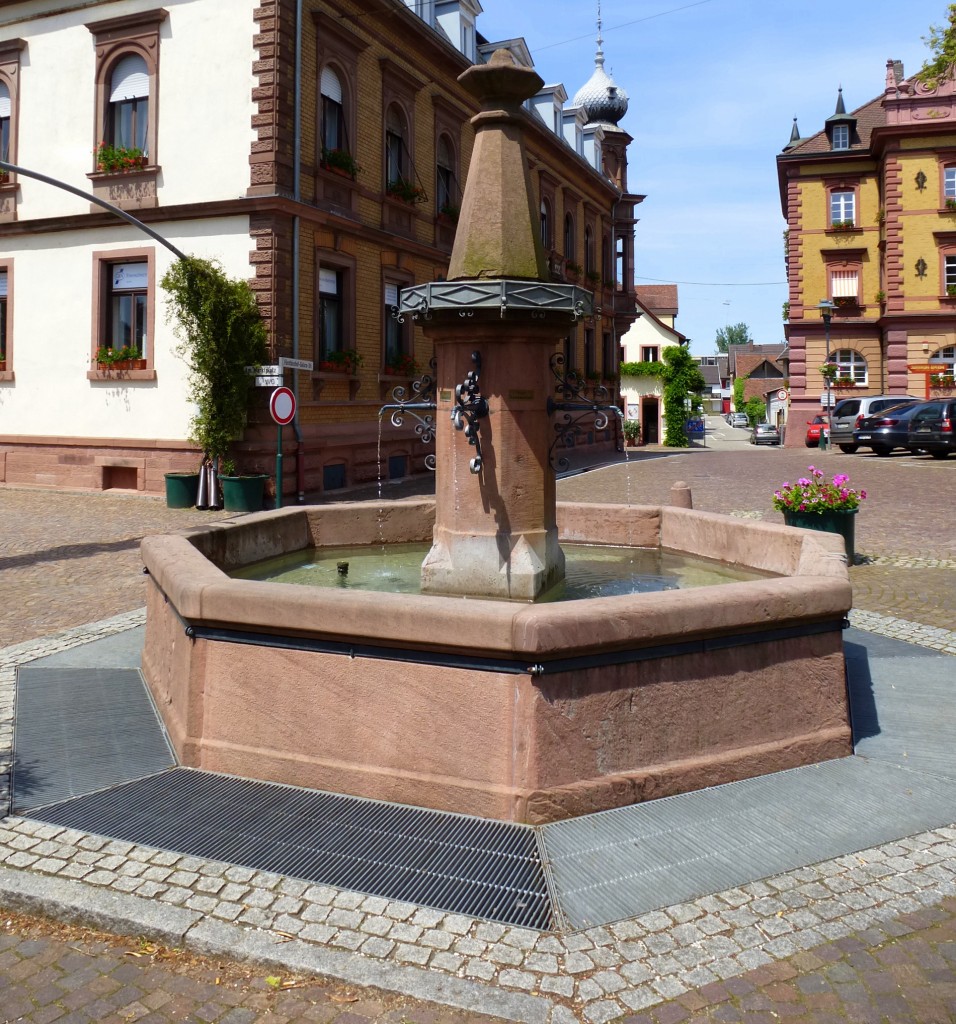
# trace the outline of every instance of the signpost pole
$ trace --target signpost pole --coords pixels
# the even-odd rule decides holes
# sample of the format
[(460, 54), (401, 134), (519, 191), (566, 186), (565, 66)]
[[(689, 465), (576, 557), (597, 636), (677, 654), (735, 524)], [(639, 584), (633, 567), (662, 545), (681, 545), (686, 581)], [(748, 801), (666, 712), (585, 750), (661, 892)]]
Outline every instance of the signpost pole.
[(282, 508), (283, 476), (282, 428), (294, 419), (296, 408), (295, 394), (288, 388), (281, 385), (274, 391), (270, 398), (270, 413), (278, 428), (277, 439), (276, 472), (276, 508)]
[(277, 510), (282, 507), (283, 481), (283, 466), (282, 435), (283, 429), (282, 425), (277, 425), (277, 445), (276, 468), (276, 500), (275, 502)]

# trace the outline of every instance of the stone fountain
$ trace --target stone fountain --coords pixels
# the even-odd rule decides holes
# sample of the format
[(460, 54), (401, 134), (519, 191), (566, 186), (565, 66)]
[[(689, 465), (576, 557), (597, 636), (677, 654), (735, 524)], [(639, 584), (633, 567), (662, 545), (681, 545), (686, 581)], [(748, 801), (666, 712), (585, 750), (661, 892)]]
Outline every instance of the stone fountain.
[[(851, 749), (841, 629), (852, 599), (840, 537), (677, 508), (559, 504), (550, 460), (554, 384), (548, 364), (571, 320), (591, 312), (591, 293), (547, 280), (522, 140), (521, 102), (541, 88), (541, 79), (502, 51), (461, 78), (481, 102), (473, 156), (448, 278), (403, 293), (403, 314), (417, 317), (434, 343), (437, 363), (436, 500), (358, 503), (279, 510), (142, 542), (149, 580), (143, 671), (181, 762), (208, 770), (507, 820), (540, 823), (846, 755)], [(769, 577), (712, 588), (536, 605), (531, 600), (565, 572), (560, 542), (664, 548), (763, 571)], [(315, 589), (229, 578), (228, 572), (263, 559), (312, 547), (428, 541), (433, 545), (422, 566), (422, 595)]]

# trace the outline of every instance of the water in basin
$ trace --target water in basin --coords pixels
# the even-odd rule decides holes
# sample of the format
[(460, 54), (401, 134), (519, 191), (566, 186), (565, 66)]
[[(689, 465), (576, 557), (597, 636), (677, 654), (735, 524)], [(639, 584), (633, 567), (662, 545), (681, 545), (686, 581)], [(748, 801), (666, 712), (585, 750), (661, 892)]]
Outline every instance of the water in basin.
[[(564, 580), (537, 598), (538, 603), (701, 587), (766, 578), (769, 574), (654, 548), (628, 548), (605, 546), (564, 544), (566, 575)], [(236, 578), (314, 586), (414, 594), (421, 593), (421, 565), (430, 545), (416, 543), (403, 545), (335, 547), (302, 550), (250, 565), (230, 573)]]

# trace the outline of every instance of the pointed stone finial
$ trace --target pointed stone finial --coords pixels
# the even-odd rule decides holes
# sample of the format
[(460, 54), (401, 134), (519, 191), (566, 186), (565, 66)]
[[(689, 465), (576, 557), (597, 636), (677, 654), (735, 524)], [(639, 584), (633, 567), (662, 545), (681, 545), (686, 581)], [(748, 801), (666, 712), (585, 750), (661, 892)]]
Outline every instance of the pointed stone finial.
[(523, 127), (519, 112), (521, 103), (541, 90), (544, 80), (531, 69), (518, 65), (508, 49), (498, 49), (486, 65), (472, 65), (458, 79), (481, 103), (481, 112), (471, 119), (476, 135), (447, 279), (515, 278), (545, 280), (548, 276), (523, 140)]

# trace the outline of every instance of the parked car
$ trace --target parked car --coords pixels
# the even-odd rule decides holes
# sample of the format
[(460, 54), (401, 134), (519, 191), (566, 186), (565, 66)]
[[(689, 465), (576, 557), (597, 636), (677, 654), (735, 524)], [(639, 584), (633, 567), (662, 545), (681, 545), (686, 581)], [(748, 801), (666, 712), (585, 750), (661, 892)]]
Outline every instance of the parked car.
[(908, 443), (908, 435), (911, 418), (925, 403), (917, 402), (905, 403), (863, 418), (858, 427), (853, 434), (855, 443), (862, 447), (870, 447), (877, 456), (887, 456), (896, 448), (906, 448)]
[(838, 445), (843, 452), (850, 453), (856, 452), (859, 446), (852, 434), (861, 424), (864, 418), (901, 404), (920, 400), (916, 396), (904, 395), (878, 395), (844, 399), (838, 402), (830, 415), (830, 442), (834, 445)]
[(730, 422), (732, 427), (738, 427), (747, 428), (749, 425), (749, 420), (747, 414), (740, 412), (733, 413)]
[(829, 423), (827, 417), (823, 415), (816, 415), (811, 421), (807, 421), (808, 428), (805, 441), (807, 447), (819, 447), (821, 430)]
[(934, 458), (941, 459), (946, 458), (951, 451), (956, 451), (956, 397), (942, 400), (933, 400), (923, 403), (910, 419), (907, 446), (911, 452), (926, 451)]
[(753, 429), (750, 439), (750, 443), (756, 445), (765, 444), (780, 445), (780, 435), (778, 429), (774, 424), (766, 423), (758, 423)]

